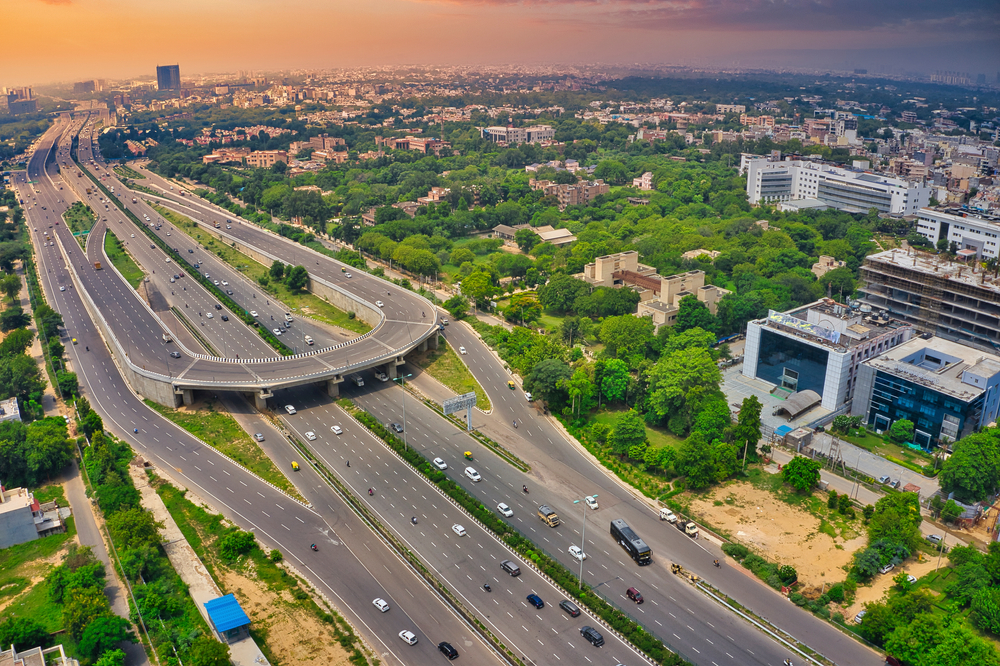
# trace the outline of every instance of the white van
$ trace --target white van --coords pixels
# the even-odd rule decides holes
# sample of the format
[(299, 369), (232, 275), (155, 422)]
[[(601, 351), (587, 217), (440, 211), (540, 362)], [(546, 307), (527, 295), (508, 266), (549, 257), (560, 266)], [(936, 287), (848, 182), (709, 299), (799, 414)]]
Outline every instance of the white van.
[(481, 481), (481, 477), (479, 473), (475, 469), (471, 467), (467, 467), (465, 470), (465, 474), (468, 478), (474, 482), (478, 482)]
[(290, 415), (292, 415), (296, 414), (296, 409), (291, 405), (286, 405), (285, 408), (286, 412)]

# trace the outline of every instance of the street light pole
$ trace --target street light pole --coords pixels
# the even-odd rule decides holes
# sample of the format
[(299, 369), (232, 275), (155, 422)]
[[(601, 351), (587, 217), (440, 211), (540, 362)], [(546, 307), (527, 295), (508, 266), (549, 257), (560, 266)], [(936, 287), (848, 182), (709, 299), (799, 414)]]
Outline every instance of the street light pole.
[[(585, 552), (585, 547), (586, 511), (588, 505), (587, 505), (586, 501), (583, 501), (584, 512), (583, 513), (583, 526), (581, 538), (580, 576), (579, 574), (580, 588), (583, 591), (583, 568)], [(581, 500), (574, 500), (573, 504), (581, 503)], [(597, 498), (597, 494), (588, 497)]]
[(411, 374), (403, 375), (394, 379), (394, 381), (399, 381), (404, 390), (402, 404), (403, 402), (403, 423), (404, 445), (404, 450), (408, 450), (407, 435), (405, 404), (405, 379), (412, 376), (412, 372)]

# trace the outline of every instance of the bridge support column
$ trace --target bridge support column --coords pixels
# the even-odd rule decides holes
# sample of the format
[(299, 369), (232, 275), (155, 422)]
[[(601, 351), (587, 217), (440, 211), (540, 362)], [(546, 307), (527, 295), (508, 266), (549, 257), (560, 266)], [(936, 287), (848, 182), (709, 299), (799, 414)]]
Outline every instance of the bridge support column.
[(418, 349), (419, 352), (426, 352), (428, 348), (428, 342), (429, 341), (425, 340), (419, 344)]
[(326, 380), (326, 389), (329, 397), (334, 398), (338, 398), (340, 394), (339, 389), (339, 384), (344, 381), (343, 377), (335, 377), (337, 378)]
[(191, 406), (193, 403), (193, 389), (183, 389), (181, 395), (184, 406)]
[(267, 411), (267, 398), (273, 397), (273, 393), (266, 389), (254, 393), (255, 405), (256, 409), (262, 412)]
[(396, 364), (394, 362), (390, 362), (384, 366), (386, 373), (390, 380), (396, 380), (397, 376)]
[(430, 349), (434, 349), (434, 350), (438, 349), (440, 336), (438, 334), (434, 334), (434, 335), (427, 339), (426, 343)]

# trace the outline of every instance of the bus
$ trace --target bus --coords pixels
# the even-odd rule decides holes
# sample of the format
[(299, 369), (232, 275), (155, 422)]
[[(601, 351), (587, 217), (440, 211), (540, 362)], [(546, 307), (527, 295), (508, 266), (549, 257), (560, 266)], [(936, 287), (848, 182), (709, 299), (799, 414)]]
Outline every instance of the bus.
[(623, 519), (616, 519), (611, 521), (610, 531), (612, 536), (629, 554), (636, 563), (641, 566), (648, 565), (652, 562), (650, 549), (641, 538), (639, 538)]

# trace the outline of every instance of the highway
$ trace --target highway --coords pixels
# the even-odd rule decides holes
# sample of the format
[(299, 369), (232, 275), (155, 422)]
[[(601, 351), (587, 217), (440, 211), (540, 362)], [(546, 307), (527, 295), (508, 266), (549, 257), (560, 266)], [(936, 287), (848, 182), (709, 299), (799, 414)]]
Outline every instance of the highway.
[[(300, 504), (201, 443), (145, 405), (124, 382), (65, 267), (60, 245), (72, 256), (79, 256), (79, 247), (62, 224), (54, 225), (58, 215), (68, 207), (65, 190), (59, 191), (54, 166), (43, 169), (45, 156), (66, 125), (59, 123), (48, 131), (25, 172), (15, 174), (17, 192), (26, 202), (27, 223), (36, 246), (40, 278), (49, 302), (64, 317), (67, 355), (91, 404), (103, 416), (106, 430), (129, 442), (135, 450), (241, 527), (254, 531), (265, 548), (281, 548), (288, 562), (318, 590), (330, 598), (362, 634), (386, 664), (427, 664), (441, 660), (435, 644), (446, 639), (474, 663), (495, 663), (497, 658), (462, 621), (399, 560), (314, 472), (305, 467), (293, 479), (312, 507)], [(403, 629), (414, 631), (420, 640), (416, 646), (407, 645), (396, 636)], [(50, 222), (58, 235), (54, 246), (42, 245)], [(391, 610), (383, 614), (371, 603), (376, 596), (388, 600)], [(310, 552), (310, 543), (319, 544), (319, 552)], [(284, 443), (289, 458), (293, 455), (290, 444)], [(26, 184), (28, 179), (38, 181), (34, 188)]]

